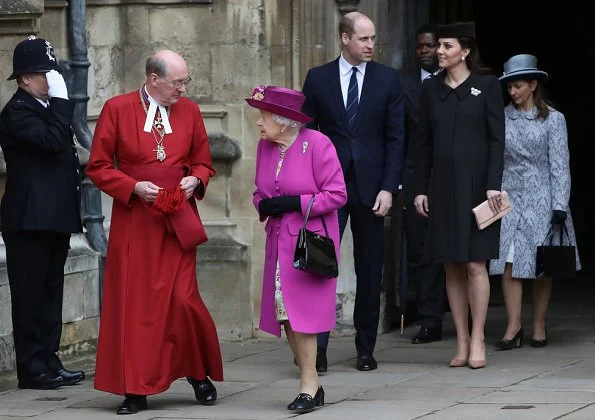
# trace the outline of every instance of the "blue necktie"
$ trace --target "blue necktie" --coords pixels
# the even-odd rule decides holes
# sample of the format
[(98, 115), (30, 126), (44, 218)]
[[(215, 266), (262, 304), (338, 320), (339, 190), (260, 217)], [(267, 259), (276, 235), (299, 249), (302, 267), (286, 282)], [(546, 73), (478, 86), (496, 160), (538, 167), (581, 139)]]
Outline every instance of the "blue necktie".
[(358, 92), (357, 71), (358, 71), (357, 67), (352, 67), (352, 73), (349, 84), (347, 96), (346, 107), (348, 126), (351, 127), (357, 114), (358, 108)]

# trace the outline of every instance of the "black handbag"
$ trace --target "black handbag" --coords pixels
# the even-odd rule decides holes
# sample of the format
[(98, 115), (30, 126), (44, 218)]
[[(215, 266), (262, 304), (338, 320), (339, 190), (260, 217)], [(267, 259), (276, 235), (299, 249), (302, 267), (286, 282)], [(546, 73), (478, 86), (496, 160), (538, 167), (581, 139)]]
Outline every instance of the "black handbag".
[(329, 237), (325, 221), (323, 215), (321, 218), (326, 236), (314, 232), (307, 229), (307, 223), (310, 211), (314, 201), (314, 196), (311, 197), (304, 219), (303, 225), (300, 229), (294, 254), (293, 264), (294, 268), (327, 278), (333, 278), (338, 276), (338, 264), (333, 240)]
[[(554, 232), (550, 229), (542, 245), (537, 247), (535, 277), (576, 277), (576, 250), (575, 246), (571, 244), (567, 229), (565, 224), (558, 226), (559, 230), (559, 245), (553, 244)], [(564, 231), (568, 240), (568, 245), (563, 245), (563, 235)], [(545, 244), (549, 236), (549, 246)]]

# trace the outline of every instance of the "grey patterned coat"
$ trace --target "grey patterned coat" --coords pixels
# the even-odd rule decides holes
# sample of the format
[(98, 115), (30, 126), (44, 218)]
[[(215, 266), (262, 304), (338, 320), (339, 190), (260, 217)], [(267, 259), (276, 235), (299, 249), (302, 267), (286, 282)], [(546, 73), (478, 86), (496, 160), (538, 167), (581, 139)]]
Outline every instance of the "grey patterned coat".
[[(511, 104), (505, 108), (506, 125), (505, 140), (504, 169), (502, 189), (508, 192), (514, 210), (502, 219), (499, 259), (490, 260), (490, 274), (502, 274), (510, 246), (514, 240), (514, 260), (511, 274), (515, 278), (535, 278), (536, 247), (544, 242), (550, 228), (553, 210), (562, 210), (567, 212), (566, 225), (571, 242), (576, 246), (576, 239), (569, 207), (571, 184), (566, 122), (563, 114), (551, 108), (548, 118), (544, 121), (537, 119), (537, 108), (524, 112), (518, 110)], [(581, 268), (577, 251), (577, 269)]]

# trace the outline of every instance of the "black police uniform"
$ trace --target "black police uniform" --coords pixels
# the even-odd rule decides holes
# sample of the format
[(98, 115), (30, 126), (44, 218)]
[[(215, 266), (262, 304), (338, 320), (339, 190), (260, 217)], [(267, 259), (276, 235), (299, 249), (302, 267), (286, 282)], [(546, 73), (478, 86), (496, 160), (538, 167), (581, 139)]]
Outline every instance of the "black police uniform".
[[(70, 125), (73, 114), (73, 104), (67, 99), (51, 98), (47, 108), (25, 90), (19, 88), (0, 114), (0, 142), (6, 163), (6, 185), (0, 208), (0, 227), (6, 248), (7, 269), (11, 293), (13, 330), (19, 388), (51, 388), (58, 385), (55, 379), (65, 369), (56, 354), (59, 348), (62, 326), (62, 308), (65, 261), (67, 257), (71, 233), (81, 232), (80, 195), (81, 186), (80, 165)], [(14, 71), (9, 80), (26, 73), (43, 72), (58, 68), (52, 47), (42, 39), (31, 37), (16, 46), (13, 63)]]

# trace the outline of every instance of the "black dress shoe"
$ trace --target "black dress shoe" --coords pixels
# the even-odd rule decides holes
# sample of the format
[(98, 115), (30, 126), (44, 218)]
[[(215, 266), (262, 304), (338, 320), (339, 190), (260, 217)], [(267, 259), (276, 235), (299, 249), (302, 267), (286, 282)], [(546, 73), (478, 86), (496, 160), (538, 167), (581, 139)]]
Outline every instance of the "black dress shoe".
[(64, 385), (62, 377), (53, 373), (47, 372), (33, 377), (20, 379), (18, 383), (18, 388), (23, 389), (32, 389), (45, 390), (54, 389), (63, 385)]
[(55, 372), (55, 373), (63, 378), (63, 382), (62, 385), (73, 385), (78, 383), (85, 379), (85, 375), (83, 371), (70, 371), (64, 368), (63, 368)]
[(187, 377), (188, 382), (191, 384), (194, 390), (196, 400), (203, 405), (210, 405), (214, 404), (217, 398), (217, 392), (215, 387), (212, 383), (208, 378), (201, 380), (197, 380), (191, 377)]
[(423, 344), (442, 340), (441, 328), (435, 327), (437, 328), (430, 328), (422, 326), (417, 334), (412, 338), (411, 343), (414, 344)]
[(302, 412), (312, 411), (315, 407), (324, 405), (324, 401), (325, 393), (321, 385), (313, 398), (310, 394), (304, 393), (300, 393), (287, 407), (288, 410), (296, 410)]
[(316, 369), (318, 373), (322, 373), (327, 372), (327, 363), (326, 350), (322, 348), (318, 347), (317, 350), (316, 365)]
[(364, 371), (369, 371), (377, 369), (377, 363), (372, 354), (364, 353), (360, 353), (362, 354), (358, 354), (356, 366), (357, 370)]
[(136, 414), (140, 411), (147, 409), (147, 397), (138, 395), (127, 395), (124, 400), (117, 408), (116, 413), (119, 415)]

